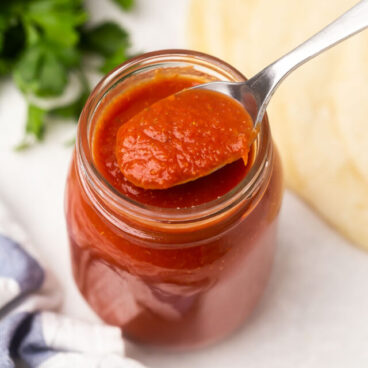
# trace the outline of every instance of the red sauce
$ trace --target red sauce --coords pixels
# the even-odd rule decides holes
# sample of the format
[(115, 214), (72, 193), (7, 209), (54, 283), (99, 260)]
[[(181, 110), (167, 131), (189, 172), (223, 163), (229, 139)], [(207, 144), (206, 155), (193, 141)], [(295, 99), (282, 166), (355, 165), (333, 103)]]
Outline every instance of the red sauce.
[(246, 164), (253, 135), (253, 128), (252, 119), (242, 105), (235, 100), (223, 94), (208, 90), (197, 89), (193, 90), (189, 89), (172, 95), (155, 103), (134, 116), (120, 127), (118, 131), (116, 145), (116, 156), (121, 171), (128, 180), (138, 186), (147, 189), (165, 189), (203, 177), (220, 168), (243, 157)]
[[(264, 133), (264, 144), (269, 143), (268, 162), (252, 189), (230, 208), (221, 202), (221, 212), (209, 204), (209, 211), (215, 211), (216, 217), (195, 210), (165, 210), (170, 214), (194, 213), (196, 217), (185, 222), (162, 222), (159, 215), (166, 211), (159, 208), (143, 209), (122, 198), (119, 204), (111, 200), (111, 190), (101, 184), (101, 179), (90, 174), (90, 163), (82, 160), (92, 149), (94, 164), (105, 179), (122, 194), (143, 203), (164, 207), (188, 207), (210, 201), (226, 193), (243, 179), (248, 169), (241, 159), (203, 178), (164, 190), (146, 190), (135, 186), (126, 179), (121, 172), (115, 156), (115, 145), (118, 129), (133, 116), (155, 102), (185, 88), (199, 83), (199, 77), (194, 70), (175, 67), (177, 75), (166, 73), (160, 77), (154, 77), (142, 68), (137, 73), (138, 80), (130, 75), (103, 96), (105, 86), (99, 87), (93, 93), (100, 105), (87, 105), (79, 123), (78, 148), (74, 154), (67, 182), (66, 199), (66, 217), (74, 277), (80, 291), (90, 305), (103, 320), (112, 325), (120, 326), (125, 334), (136, 341), (176, 348), (198, 347), (217, 341), (236, 329), (251, 313), (263, 292), (269, 276), (276, 242), (276, 224), (282, 196), (281, 168), (277, 153), (273, 150), (269, 133)], [(92, 126), (92, 147), (84, 145), (89, 132)], [(114, 82), (106, 80), (109, 89)], [(269, 132), (266, 122), (263, 127)], [(253, 158), (248, 160), (252, 164)]]
[[(131, 177), (127, 178), (122, 173), (116, 157), (116, 143), (118, 131), (122, 129), (127, 122), (146, 108), (172, 94), (195, 85), (199, 83), (198, 78), (183, 76), (176, 74), (170, 74), (164, 77), (159, 74), (147, 82), (141, 83), (130, 90), (114, 98), (102, 112), (95, 130), (93, 144), (94, 161), (98, 169), (108, 181), (123, 194), (142, 203), (168, 208), (195, 206), (215, 199), (225, 194), (243, 179), (248, 169), (241, 159), (209, 175), (194, 181), (163, 190), (146, 190), (132, 184)], [(225, 104), (223, 116), (229, 117), (235, 111), (230, 121), (231, 125), (239, 125), (238, 129), (246, 132), (246, 139), (251, 129), (245, 120), (248, 116), (244, 109), (238, 107), (234, 109), (234, 101), (224, 96), (220, 100)], [(210, 144), (203, 136), (203, 131), (199, 131), (202, 137), (193, 137), (197, 139), (202, 139), (203, 143), (207, 144), (211, 152), (204, 152), (213, 158), (213, 151), (219, 152), (217, 162), (224, 157), (219, 147), (224, 148), (221, 138), (225, 133), (219, 130), (214, 136), (214, 141)], [(207, 111), (206, 116), (196, 118), (198, 122), (211, 121), (217, 126), (220, 122), (217, 118), (216, 122), (206, 119), (215, 115), (217, 110), (211, 112)], [(214, 104), (219, 101), (211, 96), (209, 109), (214, 109)], [(239, 151), (239, 141), (236, 147), (229, 145), (229, 151)], [(178, 110), (184, 116), (183, 123), (187, 123), (187, 117), (194, 114), (186, 115), (184, 111)], [(197, 166), (201, 170), (210, 162), (202, 157), (204, 165)], [(180, 166), (176, 166), (173, 173), (174, 177), (180, 170)], [(193, 102), (190, 96), (190, 101), (186, 101), (186, 106)], [(196, 110), (200, 107), (194, 103), (193, 109)], [(235, 136), (229, 133), (228, 140)], [(195, 128), (190, 133), (199, 132)], [(165, 167), (169, 167), (169, 163), (165, 163)], [(201, 104), (205, 101), (201, 100)]]

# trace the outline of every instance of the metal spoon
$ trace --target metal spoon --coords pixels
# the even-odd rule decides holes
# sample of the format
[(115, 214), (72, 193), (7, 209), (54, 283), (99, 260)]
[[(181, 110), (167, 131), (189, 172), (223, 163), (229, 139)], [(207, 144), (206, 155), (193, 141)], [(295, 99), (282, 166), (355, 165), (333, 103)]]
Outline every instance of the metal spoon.
[(246, 82), (214, 82), (203, 84), (190, 89), (205, 89), (220, 92), (229, 96), (239, 101), (245, 108), (253, 119), (254, 127), (257, 128), (262, 121), (267, 105), (280, 83), (294, 70), (309, 60), (333, 46), (368, 27), (368, 0), (362, 0), (357, 4), (329, 25), (287, 54), (268, 66)]
[[(186, 166), (182, 161), (178, 162), (176, 155), (182, 155), (181, 145), (172, 145), (155, 138), (156, 134), (147, 136), (145, 132), (145, 121), (153, 130), (158, 129), (165, 131), (165, 137), (176, 136), (172, 129), (180, 129), (174, 124), (167, 126), (163, 120), (164, 130), (158, 122), (162, 114), (156, 113), (156, 124), (151, 124), (149, 120), (153, 117), (151, 112), (146, 116), (142, 116), (146, 113), (144, 109), (121, 127), (122, 131), (118, 135), (118, 143), (121, 147), (117, 152), (117, 157), (122, 173), (137, 186), (147, 189), (163, 189), (197, 179), (210, 173), (242, 157), (244, 150), (239, 148), (231, 157), (218, 156), (205, 158), (204, 162), (195, 159), (202, 151), (203, 147), (199, 144), (194, 145), (184, 157)], [(193, 89), (210, 90), (222, 93), (238, 101), (245, 107), (251, 118), (256, 132), (258, 131), (268, 104), (277, 87), (289, 73), (316, 55), (360, 31), (368, 26), (368, 0), (362, 0), (342, 16), (311, 38), (257, 74), (248, 81), (239, 83), (229, 82), (213, 82), (200, 85), (178, 93), (177, 96), (187, 93)], [(155, 103), (156, 111), (160, 111), (179, 100), (168, 97)], [(232, 138), (236, 141), (227, 142), (232, 148), (232, 142), (237, 148), (239, 136), (233, 134)], [(136, 152), (144, 152), (149, 145), (148, 154), (138, 158)], [(146, 136), (145, 140), (135, 139), (130, 134), (138, 136)], [(173, 158), (171, 165), (167, 159), (158, 158), (158, 156)], [(125, 142), (134, 142), (134, 144), (125, 144)], [(132, 127), (132, 133), (130, 131), (127, 127)], [(182, 170), (185, 166), (189, 170)], [(172, 110), (176, 106), (170, 106)], [(133, 162), (126, 159), (131, 158)]]

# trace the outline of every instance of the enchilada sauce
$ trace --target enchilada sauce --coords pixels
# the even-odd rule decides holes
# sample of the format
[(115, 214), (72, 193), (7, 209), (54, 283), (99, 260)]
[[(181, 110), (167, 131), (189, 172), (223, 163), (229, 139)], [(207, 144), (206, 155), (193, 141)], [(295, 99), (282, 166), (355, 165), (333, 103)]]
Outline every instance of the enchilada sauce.
[(220, 93), (204, 89), (188, 89), (161, 100), (148, 107), (133, 117), (119, 128), (116, 144), (116, 157), (120, 168), (123, 174), (128, 180), (136, 185), (145, 189), (165, 189), (203, 177), (236, 160), (243, 157), (246, 164), (253, 135), (253, 127), (252, 120), (247, 112), (241, 104), (232, 98)]
[[(82, 159), (83, 145), (79, 145), (72, 162), (66, 188), (66, 216), (74, 277), (81, 293), (101, 318), (109, 324), (120, 326), (126, 335), (137, 341), (175, 348), (197, 347), (211, 343), (227, 335), (241, 324), (251, 312), (262, 294), (269, 276), (276, 242), (276, 222), (282, 194), (280, 162), (276, 153), (269, 156), (269, 163), (250, 197), (215, 217), (206, 218), (181, 225), (161, 223), (156, 216), (164, 208), (176, 208), (183, 209), (209, 202), (229, 192), (244, 178), (253, 162), (253, 150), (249, 151), (247, 160), (240, 159), (196, 180), (164, 189), (145, 189), (135, 185), (124, 176), (118, 161), (117, 148), (120, 143), (117, 132), (133, 117), (156, 102), (182, 90), (206, 81), (184, 69), (176, 73), (164, 73), (141, 78), (139, 83), (129, 81), (120, 85), (115, 92), (107, 92), (99, 101), (98, 114), (89, 114), (93, 128), (89, 147), (94, 165), (102, 176), (116, 191), (142, 204), (157, 206), (147, 209), (153, 221), (147, 221), (146, 217), (132, 216), (126, 209), (141, 208), (122, 197), (122, 204), (117, 210), (110, 200), (110, 188), (100, 191), (101, 177), (90, 177)], [(88, 124), (82, 114), (78, 139), (85, 138), (88, 133)], [(224, 146), (217, 135), (216, 144), (210, 146), (220, 149)]]
[[(225, 194), (240, 182), (246, 174), (249, 149), (248, 143), (251, 138), (252, 124), (249, 116), (241, 106), (230, 98), (212, 91), (185, 91), (175, 96), (174, 94), (199, 83), (197, 79), (176, 74), (163, 76), (157, 75), (147, 82), (139, 84), (132, 89), (115, 97), (106, 107), (102, 113), (94, 133), (93, 146), (93, 153), (96, 166), (110, 184), (123, 194), (142, 203), (167, 208), (182, 208), (194, 206), (213, 200)], [(227, 160), (232, 162), (207, 176), (220, 163)], [(199, 179), (178, 185), (192, 175), (193, 177), (204, 176)], [(140, 179), (144, 181), (147, 187), (157, 190), (141, 188)], [(234, 157), (244, 157), (235, 161)]]

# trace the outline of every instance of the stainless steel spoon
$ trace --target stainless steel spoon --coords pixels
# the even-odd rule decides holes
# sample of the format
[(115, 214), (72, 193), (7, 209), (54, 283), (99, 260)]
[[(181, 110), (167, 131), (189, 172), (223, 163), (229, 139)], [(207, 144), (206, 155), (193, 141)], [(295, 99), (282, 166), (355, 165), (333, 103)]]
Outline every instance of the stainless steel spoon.
[(190, 89), (205, 89), (220, 92), (229, 96), (237, 100), (242, 103), (252, 118), (254, 123), (254, 127), (258, 128), (263, 118), (267, 105), (280, 83), (294, 70), (309, 60), (333, 46), (368, 27), (368, 0), (363, 0), (326, 27), (290, 52), (273, 63), (268, 66), (246, 82), (214, 82), (203, 84)]

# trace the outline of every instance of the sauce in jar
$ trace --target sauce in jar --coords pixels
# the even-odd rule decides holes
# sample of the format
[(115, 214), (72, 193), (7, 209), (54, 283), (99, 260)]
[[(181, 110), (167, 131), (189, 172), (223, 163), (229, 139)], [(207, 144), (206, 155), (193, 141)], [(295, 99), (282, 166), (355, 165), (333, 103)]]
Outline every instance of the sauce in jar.
[(197, 180), (163, 190), (148, 190), (136, 187), (122, 175), (115, 154), (116, 136), (119, 128), (136, 113), (160, 99), (193, 85), (217, 79), (240, 81), (245, 80), (241, 74), (221, 61), (206, 55), (187, 51), (162, 51), (141, 56), (123, 65), (104, 79), (96, 88), (87, 102), (80, 119), (76, 148), (68, 177), (66, 196), (66, 215), (74, 277), (82, 294), (94, 310), (108, 323), (119, 326), (127, 336), (137, 341), (178, 349), (202, 346), (219, 340), (241, 325), (254, 308), (264, 289), (269, 276), (275, 250), (277, 220), (282, 194), (281, 170), (278, 156), (273, 144), (266, 120), (248, 156), (247, 165), (239, 160)]

